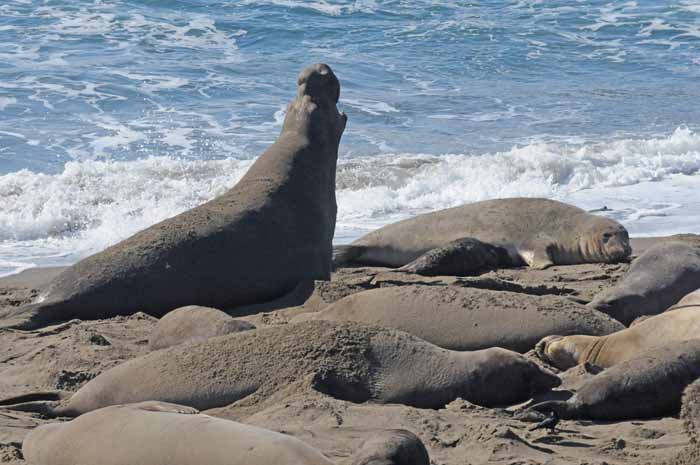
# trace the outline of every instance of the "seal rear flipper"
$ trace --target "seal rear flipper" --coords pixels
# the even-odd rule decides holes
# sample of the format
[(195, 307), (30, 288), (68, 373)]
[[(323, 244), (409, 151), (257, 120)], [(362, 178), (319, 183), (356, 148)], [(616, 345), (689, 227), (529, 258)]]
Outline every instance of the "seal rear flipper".
[(54, 305), (42, 303), (36, 303), (23, 306), (9, 311), (0, 315), (0, 329), (34, 330), (48, 325), (55, 322), (49, 318), (49, 313)]
[(24, 412), (37, 413), (50, 418), (62, 416), (71, 416), (70, 411), (62, 406), (61, 402), (71, 397), (74, 393), (67, 391), (56, 391), (37, 392), (21, 395), (0, 400), (0, 410), (20, 411)]
[(362, 246), (347, 245), (333, 246), (333, 265), (334, 269), (360, 263), (359, 260), (366, 250), (366, 247)]

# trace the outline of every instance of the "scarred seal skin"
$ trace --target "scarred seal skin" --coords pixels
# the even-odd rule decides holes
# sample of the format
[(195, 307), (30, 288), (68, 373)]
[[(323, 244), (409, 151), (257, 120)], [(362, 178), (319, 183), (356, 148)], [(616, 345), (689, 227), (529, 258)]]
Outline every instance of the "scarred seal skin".
[(148, 228), (123, 241), (68, 268), (55, 278), (40, 302), (0, 316), (0, 326), (27, 329), (37, 328), (57, 321), (73, 319), (99, 319), (141, 311), (157, 316), (184, 305), (199, 305), (225, 309), (272, 300), (286, 294), (301, 282), (330, 279), (332, 263), (332, 246), (336, 217), (335, 179), (338, 147), (347, 119), (336, 107), (340, 92), (339, 82), (328, 65), (316, 64), (305, 69), (298, 78), (298, 96), (289, 104), (281, 133), (276, 142), (257, 159), (246, 174), (230, 191), (215, 199)]
[(508, 198), (478, 202), (422, 215), (383, 227), (360, 238), (349, 245), (335, 247), (334, 252), (334, 262), (336, 266), (359, 264), (398, 267), (408, 264), (427, 252), (444, 247), (456, 240), (471, 238), (507, 250), (514, 265), (525, 264), (535, 268), (544, 268), (553, 265), (624, 261), (631, 253), (628, 234), (624, 227), (612, 219), (594, 215), (574, 206), (548, 199), (528, 198)]

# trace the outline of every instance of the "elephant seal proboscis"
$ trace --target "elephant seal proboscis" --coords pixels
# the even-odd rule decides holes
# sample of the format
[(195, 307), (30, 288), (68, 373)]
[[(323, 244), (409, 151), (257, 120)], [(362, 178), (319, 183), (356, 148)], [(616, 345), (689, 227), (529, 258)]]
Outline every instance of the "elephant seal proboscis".
[(595, 262), (616, 262), (626, 259), (631, 253), (628, 234), (624, 227), (612, 219), (591, 214), (577, 207), (549, 199), (527, 198), (509, 198), (483, 201), (421, 215), (383, 227), (360, 238), (351, 244), (334, 248), (334, 264), (339, 267), (348, 264), (360, 264), (399, 267), (411, 262), (430, 250), (443, 247), (453, 241), (464, 238), (473, 238), (482, 242), (507, 249), (514, 264), (525, 264), (537, 268), (545, 268), (549, 266)]
[[(228, 405), (255, 393), (254, 402), (260, 402), (291, 383), (308, 380), (316, 390), (339, 399), (358, 402), (400, 403), (423, 408), (440, 408), (459, 396), (478, 405), (505, 405), (529, 398), (533, 393), (545, 391), (560, 384), (559, 378), (518, 353), (498, 348), (469, 352), (458, 352), (442, 349), (406, 333), (390, 329), (348, 323), (312, 322), (275, 326), (218, 337), (195, 344), (180, 345), (157, 351), (126, 362), (102, 373), (84, 385), (69, 399), (57, 405), (38, 401), (16, 405), (15, 399), (5, 399), (0, 405), (15, 410), (37, 411), (49, 416), (75, 416), (110, 405), (156, 400), (190, 406), (202, 410)], [(30, 394), (19, 399), (38, 399)]]
[(557, 333), (603, 335), (624, 329), (620, 323), (606, 315), (559, 296), (535, 296), (504, 291), (494, 291), (453, 286), (433, 286), (416, 285), (391, 287), (369, 290), (347, 296), (319, 312), (302, 314), (294, 318), (293, 322), (308, 320), (351, 321), (394, 328), (411, 334), (443, 348), (462, 351), (498, 347), (523, 352), (530, 350), (544, 336)]
[(596, 295), (589, 306), (608, 314), (627, 326), (638, 317), (658, 314), (666, 310), (690, 292), (700, 288), (700, 246), (689, 243), (672, 241), (660, 243), (651, 247), (634, 261), (620, 283)]
[(431, 250), (422, 255), (415, 260), (397, 270), (428, 276), (436, 276), (440, 275), (447, 276), (463, 276), (503, 267), (511, 267), (512, 261), (506, 248), (491, 245), (472, 238), (464, 238), (448, 243), (443, 247)]
[(184, 406), (152, 401), (140, 403), (112, 406), (93, 411), (68, 422), (43, 425), (32, 431), (24, 440), (22, 451), (25, 459), (32, 465), (189, 465), (196, 464), (219, 465), (278, 465), (283, 457), (283, 463), (306, 465), (334, 465), (316, 449), (296, 438), (269, 430), (232, 421), (199, 414), (197, 410)]
[(54, 279), (42, 301), (0, 316), (0, 326), (28, 329), (39, 327), (61, 320), (106, 318), (141, 311), (158, 316), (183, 305), (199, 305), (225, 309), (272, 300), (292, 290), (300, 281), (329, 280), (332, 264), (332, 246), (336, 217), (335, 179), (338, 145), (346, 123), (346, 116), (336, 109), (340, 91), (339, 82), (328, 66), (318, 63), (305, 69), (298, 78), (298, 96), (289, 104), (281, 133), (276, 142), (258, 158), (241, 180), (228, 192), (202, 205), (152, 226), (109, 248), (69, 267)]
[(646, 350), (668, 343), (700, 338), (700, 304), (693, 306), (686, 306), (654, 316), (623, 330), (607, 335), (600, 336), (582, 335), (563, 336), (555, 335), (546, 337), (537, 344), (535, 350), (539, 358), (564, 371), (578, 364), (587, 363), (603, 368), (608, 368), (631, 358)]
[(236, 319), (217, 309), (198, 306), (186, 306), (174, 310), (168, 313), (159, 320), (149, 337), (149, 346), (153, 351), (188, 342), (199, 342), (214, 337), (237, 332), (255, 329), (254, 325), (248, 322)]
[(530, 409), (540, 412), (549, 412), (554, 411), (563, 419), (623, 420), (649, 418), (675, 414), (680, 410), (682, 393), (687, 386), (700, 377), (700, 339), (673, 343), (643, 352), (636, 357), (616, 365), (602, 372), (587, 382), (568, 401), (548, 401), (533, 405)]

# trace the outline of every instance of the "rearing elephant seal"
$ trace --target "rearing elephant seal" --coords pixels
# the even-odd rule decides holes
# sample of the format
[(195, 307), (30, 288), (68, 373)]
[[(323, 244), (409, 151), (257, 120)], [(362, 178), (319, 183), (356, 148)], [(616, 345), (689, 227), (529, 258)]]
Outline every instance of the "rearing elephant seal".
[(649, 248), (638, 258), (634, 261), (620, 283), (596, 295), (589, 305), (594, 308), (611, 316), (626, 325), (641, 316), (656, 315), (666, 310), (690, 292), (700, 288), (700, 246), (691, 243), (670, 241), (660, 243)]
[(549, 266), (595, 262), (616, 262), (626, 259), (631, 253), (628, 234), (624, 227), (612, 219), (594, 215), (576, 207), (552, 200), (532, 198), (511, 198), (483, 201), (421, 215), (383, 227), (364, 236), (347, 246), (339, 246), (334, 249), (334, 262), (337, 267), (347, 264), (361, 264), (398, 267), (411, 262), (430, 250), (441, 248), (456, 240), (469, 237), (508, 250), (514, 265), (525, 264), (537, 268), (545, 268)]
[(654, 316), (623, 330), (604, 336), (579, 335), (565, 336), (547, 336), (538, 343), (535, 350), (538, 356), (558, 368), (564, 370), (586, 362), (603, 368), (607, 368), (635, 357), (641, 352), (668, 343), (700, 338), (700, 303), (694, 306), (686, 306)]
[(43, 425), (32, 431), (24, 441), (22, 449), (25, 459), (32, 465), (189, 465), (196, 464), (219, 465), (277, 465), (284, 463), (303, 465), (333, 465), (331, 461), (324, 457), (320, 452), (296, 438), (258, 427), (201, 414), (196, 410), (185, 406), (153, 401), (146, 401), (141, 403), (108, 407), (88, 413), (68, 422)]
[(143, 311), (157, 317), (174, 308), (194, 304), (219, 308), (229, 308), (272, 300), (292, 290), (299, 282), (329, 279), (332, 265), (332, 246), (336, 217), (335, 180), (338, 145), (346, 123), (346, 116), (336, 109), (341, 86), (328, 65), (318, 64), (305, 69), (298, 78), (298, 96), (289, 105), (281, 133), (276, 142), (258, 158), (238, 184), (218, 198), (148, 228), (123, 241), (68, 268), (53, 280), (43, 301), (6, 315), (0, 325), (28, 329), (71, 318), (97, 319)]

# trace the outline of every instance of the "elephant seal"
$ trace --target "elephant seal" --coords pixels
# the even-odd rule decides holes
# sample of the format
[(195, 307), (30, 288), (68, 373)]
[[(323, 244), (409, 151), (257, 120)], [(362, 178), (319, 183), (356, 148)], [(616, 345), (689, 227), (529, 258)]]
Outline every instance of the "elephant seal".
[(346, 116), (336, 109), (341, 86), (328, 65), (318, 64), (306, 68), (298, 77), (298, 95), (289, 105), (281, 133), (276, 142), (258, 158), (241, 180), (228, 192), (202, 205), (152, 226), (109, 248), (69, 267), (54, 279), (41, 302), (0, 315), (2, 326), (26, 329), (41, 327), (60, 320), (105, 318), (142, 311), (158, 317), (174, 308), (193, 304), (225, 309), (272, 300), (292, 290), (299, 282), (330, 279), (332, 264), (332, 242), (336, 218), (335, 179), (338, 145), (346, 123)]
[(654, 316), (623, 330), (607, 335), (599, 336), (583, 335), (561, 336), (557, 335), (545, 337), (535, 347), (536, 354), (543, 360), (562, 370), (584, 363), (588, 363), (603, 368), (608, 368), (629, 359), (646, 350), (668, 343), (700, 338), (700, 304), (693, 306), (686, 306)]
[(282, 456), (285, 463), (304, 465), (334, 465), (315, 449), (296, 438), (262, 428), (201, 414), (195, 409), (163, 402), (147, 401), (141, 403), (112, 406), (93, 411), (68, 422), (43, 425), (33, 430), (23, 442), (22, 451), (25, 459), (32, 465), (122, 465), (126, 464), (151, 465), (189, 465), (196, 464), (219, 465), (278, 465)]
[(152, 350), (156, 350), (187, 342), (199, 342), (209, 338), (257, 328), (252, 324), (242, 320), (238, 320), (217, 309), (198, 306), (184, 306), (168, 313), (158, 321), (149, 338), (149, 346)]
[(472, 238), (464, 238), (449, 243), (442, 247), (428, 251), (412, 262), (398, 269), (398, 270), (426, 276), (450, 275), (463, 276), (501, 267), (508, 267), (512, 265), (512, 261), (506, 249), (488, 244)]
[(604, 314), (588, 309), (582, 305), (558, 296), (535, 296), (519, 293), (447, 286), (436, 286), (413, 285), (368, 290), (345, 297), (319, 312), (302, 314), (294, 318), (292, 322), (308, 320), (351, 321), (394, 328), (411, 334), (443, 348), (460, 351), (499, 347), (520, 352), (527, 352), (544, 336), (555, 333), (605, 335), (625, 328), (620, 323)]
[(600, 293), (588, 304), (592, 307), (607, 314), (628, 326), (637, 317), (660, 314), (690, 292), (700, 288), (700, 247), (689, 243), (672, 241), (660, 243), (651, 247), (634, 261), (620, 283), (615, 286)]
[(467, 237), (507, 249), (514, 265), (525, 264), (535, 268), (545, 268), (552, 265), (576, 264), (594, 262), (616, 262), (626, 259), (631, 253), (628, 234), (624, 227), (612, 219), (591, 214), (579, 208), (549, 199), (527, 198), (509, 198), (483, 201), (421, 215), (383, 227), (360, 238), (349, 245), (335, 247), (334, 252), (334, 264), (339, 267), (348, 264), (360, 264), (399, 267), (411, 262), (432, 249), (440, 248), (453, 241)]
[(559, 384), (559, 379), (522, 355), (500, 348), (471, 352), (455, 352), (442, 349), (406, 333), (390, 329), (355, 324), (313, 321), (302, 323), (268, 327), (210, 339), (197, 344), (180, 345), (157, 351), (126, 362), (102, 373), (84, 385), (68, 400), (58, 404), (43, 403), (31, 394), (19, 397), (38, 401), (16, 405), (15, 399), (5, 399), (0, 404), (14, 410), (37, 411), (49, 416), (75, 416), (110, 405), (156, 400), (190, 406), (202, 410), (228, 405), (255, 393), (252, 402), (260, 402), (291, 383), (307, 379), (315, 390), (342, 400), (358, 402), (400, 403), (423, 408), (440, 408), (459, 396), (477, 405), (505, 405), (527, 399), (535, 392), (545, 391)]
[(687, 432), (691, 439), (689, 445), (681, 451), (679, 455), (665, 464), (668, 465), (697, 465), (700, 461), (700, 380), (697, 380), (687, 387), (683, 395), (681, 414), (680, 416), (684, 421)]
[(387, 430), (375, 435), (364, 443), (358, 453), (356, 453), (350, 465), (430, 465), (430, 460), (429, 455), (423, 443), (416, 435), (411, 432), (406, 430), (399, 429), (397, 430)]
[(576, 394), (566, 401), (548, 401), (533, 405), (530, 409), (540, 412), (555, 412), (563, 419), (621, 420), (650, 418), (675, 414), (680, 410), (682, 393), (688, 385), (700, 377), (700, 338), (666, 345), (643, 352), (636, 357), (616, 365), (597, 375), (581, 387)]

